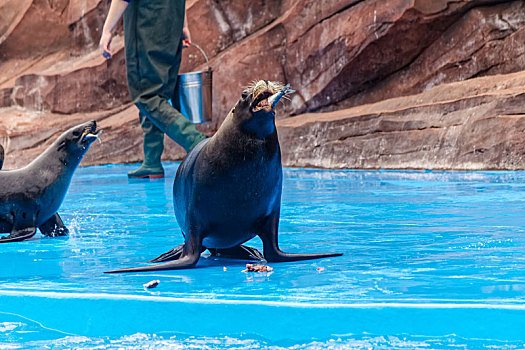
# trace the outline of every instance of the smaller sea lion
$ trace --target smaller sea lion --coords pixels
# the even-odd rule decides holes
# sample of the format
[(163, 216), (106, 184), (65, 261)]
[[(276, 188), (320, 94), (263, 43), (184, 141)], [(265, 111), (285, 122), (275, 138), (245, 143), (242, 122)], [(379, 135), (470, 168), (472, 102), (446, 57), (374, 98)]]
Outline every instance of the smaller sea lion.
[(37, 227), (44, 236), (64, 236), (68, 234), (68, 230), (57, 212), (65, 197), (74, 172), (93, 141), (97, 139), (101, 131), (96, 132), (96, 121), (91, 121), (72, 128), (65, 132), (55, 141), (38, 157), (25, 167), (20, 169), (0, 172), (0, 233), (9, 233), (9, 235), (0, 238), (0, 243), (23, 241), (35, 235)]

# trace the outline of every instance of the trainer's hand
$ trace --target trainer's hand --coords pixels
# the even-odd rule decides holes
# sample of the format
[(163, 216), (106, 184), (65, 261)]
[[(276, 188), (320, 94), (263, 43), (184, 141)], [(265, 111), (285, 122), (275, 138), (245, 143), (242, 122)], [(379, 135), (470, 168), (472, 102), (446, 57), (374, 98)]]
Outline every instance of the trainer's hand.
[(106, 59), (111, 59), (112, 55), (110, 51), (110, 45), (112, 40), (113, 34), (109, 31), (104, 31), (102, 34), (99, 44), (99, 48), (103, 57)]
[(182, 36), (183, 48), (186, 48), (190, 46), (191, 44), (191, 35), (188, 27), (186, 26), (184, 26), (182, 32)]

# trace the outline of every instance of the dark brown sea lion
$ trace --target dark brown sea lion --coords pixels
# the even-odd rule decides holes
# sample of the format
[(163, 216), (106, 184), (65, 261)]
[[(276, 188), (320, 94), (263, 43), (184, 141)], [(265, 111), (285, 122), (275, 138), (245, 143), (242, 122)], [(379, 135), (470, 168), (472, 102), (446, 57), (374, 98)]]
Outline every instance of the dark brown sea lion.
[(260, 258), (261, 254), (257, 250), (241, 245), (258, 235), (262, 240), (264, 257), (268, 262), (294, 261), (339, 256), (339, 253), (312, 254), (298, 254), (286, 253), (280, 250), (277, 240), (282, 188), (282, 172), (281, 157), (275, 121), (275, 107), (279, 99), (291, 91), (282, 84), (261, 80), (243, 92), (241, 98), (230, 112), (218, 131), (212, 138), (204, 140), (190, 151), (178, 169), (174, 184), (174, 204), (176, 217), (185, 238), (185, 243), (151, 261), (154, 262), (170, 261), (160, 264), (110, 271), (110, 273), (122, 272), (152, 271), (191, 268), (195, 266), (202, 252), (206, 249), (216, 255), (246, 259)]

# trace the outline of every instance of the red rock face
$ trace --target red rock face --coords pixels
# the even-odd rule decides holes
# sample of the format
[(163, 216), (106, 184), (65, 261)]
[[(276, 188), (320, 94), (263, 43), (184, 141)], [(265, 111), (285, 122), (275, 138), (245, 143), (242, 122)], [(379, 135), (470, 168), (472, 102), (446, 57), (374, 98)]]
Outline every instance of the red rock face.
[(440, 85), (421, 94), (397, 98), (322, 114), (304, 114), (278, 121), (278, 128), (284, 165), (302, 167), (392, 169), (444, 169), (467, 170), (498, 169), (525, 169), (525, 117), (523, 113), (525, 104), (525, 71), (513, 74), (472, 79), (467, 81)]
[(114, 55), (113, 59), (96, 66), (82, 68), (69, 72), (65, 75), (60, 74), (46, 75), (33, 74), (29, 75), (23, 75), (16, 80), (12, 97), (16, 105), (23, 106), (35, 110), (48, 111), (56, 113), (67, 114), (82, 112), (90, 112), (100, 110), (106, 110), (118, 107), (130, 101), (126, 83), (124, 50), (121, 50)]
[[(283, 7), (281, 0), (254, 1), (226, 1), (222, 0), (216, 1), (207, 1), (199, 0), (187, 2), (188, 21), (192, 36), (192, 41), (200, 46), (210, 58), (227, 49), (235, 43), (241, 41), (278, 18)], [(205, 63), (205, 60), (199, 52), (193, 49), (188, 49), (182, 62), (181, 71), (185, 72)]]
[[(193, 41), (207, 52), (214, 72), (213, 91), (213, 122), (199, 128), (210, 133), (216, 130), (240, 95), (242, 88), (254, 80), (265, 79), (289, 82), (296, 91), (289, 102), (279, 107), (279, 118), (310, 112), (318, 112), (280, 121), (284, 159), (287, 165), (333, 167), (466, 168), (524, 168), (518, 154), (521, 149), (519, 97), (498, 93), (517, 79), (512, 73), (525, 71), (525, 5), (523, 1), (457, 0), (300, 0), (230, 1), (187, 0), (187, 11)], [(135, 110), (119, 111), (130, 103), (126, 83), (122, 34), (113, 41), (114, 58), (107, 62), (98, 55), (97, 44), (110, 1), (96, 0), (55, 0), (51, 1), (7, 0), (0, 5), (0, 107), (9, 107), (0, 119), (0, 137), (7, 149), (6, 168), (19, 165), (42, 149), (32, 146), (31, 138), (52, 137), (60, 128), (87, 113), (112, 118), (109, 147), (100, 146), (100, 152), (91, 151), (84, 164), (136, 161), (140, 159), (140, 131)], [(195, 48), (184, 51), (181, 72), (205, 69), (204, 59)], [(48, 130), (43, 133), (20, 134), (18, 120), (33, 124), (33, 128)], [(367, 103), (387, 108), (374, 117), (368, 112)], [(491, 128), (507, 130), (498, 134), (499, 144), (489, 142)], [(432, 96), (438, 100), (427, 100), (423, 106), (415, 102), (414, 97)], [(173, 152), (168, 159), (182, 158), (182, 150), (171, 145)], [(439, 109), (454, 110), (455, 121), (447, 125), (449, 116)], [(455, 91), (450, 103), (444, 100), (447, 88)], [(50, 128), (47, 117), (61, 122)], [(318, 120), (307, 125), (296, 121), (301, 119)], [(457, 88), (455, 81), (471, 84)], [(463, 89), (484, 91), (484, 96)], [(414, 104), (399, 107), (406, 99)], [(445, 123), (435, 128), (435, 120)], [(357, 136), (345, 132), (356, 129)], [(349, 113), (357, 116), (341, 118)], [(403, 138), (393, 137), (398, 132)]]
[[(71, 2), (68, 11), (68, 20), (71, 40), (70, 47), (70, 54), (77, 56), (88, 53), (97, 48), (105, 18), (108, 12), (111, 1), (107, 1), (91, 0), (92, 1)], [(118, 26), (116, 30), (120, 35), (123, 31), (122, 26)]]
[(7, 27), (10, 28), (0, 33), (0, 36), (5, 40), (0, 40), (0, 59), (5, 60), (12, 58), (19, 58), (45, 54), (53, 51), (60, 47), (67, 47), (69, 39), (69, 32), (67, 24), (64, 17), (64, 13), (70, 0), (43, 1), (16, 1), (10, 0), (5, 6), (6, 12), (12, 12), (11, 16), (2, 17), (3, 22), (0, 26), (2, 29)]
[(444, 83), (466, 80), (474, 77), (515, 72), (525, 69), (525, 47), (521, 44), (525, 38), (525, 2), (513, 2), (495, 6), (475, 8), (465, 14), (462, 18), (452, 25), (435, 40), (412, 62), (408, 66), (384, 79), (368, 89), (352, 96), (337, 107), (356, 105), (378, 101), (387, 98), (412, 94), (424, 91)]

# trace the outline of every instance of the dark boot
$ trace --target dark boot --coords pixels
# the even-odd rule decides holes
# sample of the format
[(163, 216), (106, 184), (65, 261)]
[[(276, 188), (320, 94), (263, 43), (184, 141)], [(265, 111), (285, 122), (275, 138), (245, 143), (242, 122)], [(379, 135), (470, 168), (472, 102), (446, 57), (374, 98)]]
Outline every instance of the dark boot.
[(144, 140), (143, 144), (144, 152), (144, 160), (141, 166), (136, 170), (128, 172), (128, 178), (160, 178), (164, 177), (164, 170), (161, 162), (161, 158), (164, 148), (164, 133), (158, 128), (147, 118), (141, 113), (139, 115), (140, 121), (144, 134)]

